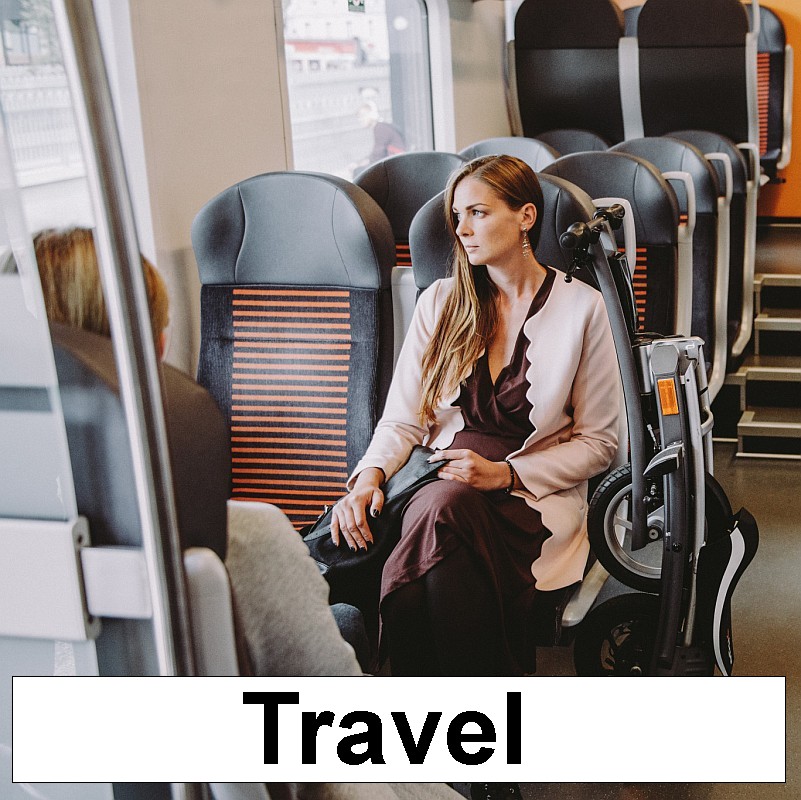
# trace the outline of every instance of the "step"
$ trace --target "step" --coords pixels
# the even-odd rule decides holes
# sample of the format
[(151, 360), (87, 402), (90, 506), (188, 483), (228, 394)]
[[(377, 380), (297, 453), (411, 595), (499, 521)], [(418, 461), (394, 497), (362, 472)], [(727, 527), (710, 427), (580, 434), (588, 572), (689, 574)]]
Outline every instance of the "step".
[(756, 290), (760, 290), (765, 287), (790, 287), (801, 288), (801, 274), (762, 273), (756, 273), (754, 276), (754, 286)]
[(755, 329), (762, 331), (781, 331), (786, 332), (801, 331), (801, 309), (785, 308), (765, 308), (759, 313), (754, 322)]
[(748, 381), (801, 382), (801, 356), (769, 355), (751, 355), (745, 359), (736, 372), (727, 375), (726, 384), (743, 386)]
[(737, 426), (738, 437), (801, 438), (801, 408), (773, 408), (761, 407), (748, 409), (744, 412)]

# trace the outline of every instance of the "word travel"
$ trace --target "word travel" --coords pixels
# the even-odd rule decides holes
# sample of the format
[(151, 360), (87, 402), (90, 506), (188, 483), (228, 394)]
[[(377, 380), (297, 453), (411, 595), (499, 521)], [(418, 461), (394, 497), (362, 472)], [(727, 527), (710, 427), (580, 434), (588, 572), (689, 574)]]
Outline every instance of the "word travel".
[[(385, 764), (384, 751), (385, 728), (399, 738), (410, 764), (424, 764), (442, 719), (442, 711), (429, 711), (422, 727), (417, 733), (413, 732), (405, 711), (390, 711), (391, 722), (373, 711), (357, 710), (346, 713), (338, 720), (332, 710), (315, 711), (301, 711), (301, 751), (303, 764), (317, 764), (318, 733), (324, 728), (351, 730), (358, 726), (358, 730), (340, 738), (336, 746), (337, 757), (342, 763), (355, 766), (366, 763)], [(447, 725), (445, 739), (450, 757), (463, 765), (478, 765), (486, 762), (496, 753), (496, 725), (488, 715), (475, 710), (466, 710), (454, 715)], [(279, 720), (279, 706), (300, 704), (300, 692), (247, 692), (243, 693), (243, 704), (263, 705), (264, 749), (264, 764), (278, 764)], [(506, 763), (521, 764), (521, 692), (506, 692)]]

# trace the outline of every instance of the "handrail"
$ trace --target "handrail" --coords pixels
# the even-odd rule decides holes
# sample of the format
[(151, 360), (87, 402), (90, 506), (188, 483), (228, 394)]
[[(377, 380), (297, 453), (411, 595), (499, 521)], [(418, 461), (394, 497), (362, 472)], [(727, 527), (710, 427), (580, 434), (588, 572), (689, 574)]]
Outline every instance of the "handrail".
[(779, 160), (776, 166), (778, 171), (786, 168), (791, 158), (792, 144), (793, 102), (794, 80), (794, 51), (792, 46), (788, 44), (785, 48), (785, 71), (784, 94), (782, 114), (783, 124), (783, 136)]
[(152, 598), (154, 639), (157, 661), (161, 675), (193, 675), (194, 669), (187, 601), (169, 459), (159, 367), (156, 357), (137, 235), (112, 100), (92, 0), (65, 0), (53, 3), (66, 67), (76, 99), (76, 115), (87, 161), (89, 182), (97, 214), (96, 239), (102, 280), (105, 291), (119, 381), (133, 463), (137, 501)]

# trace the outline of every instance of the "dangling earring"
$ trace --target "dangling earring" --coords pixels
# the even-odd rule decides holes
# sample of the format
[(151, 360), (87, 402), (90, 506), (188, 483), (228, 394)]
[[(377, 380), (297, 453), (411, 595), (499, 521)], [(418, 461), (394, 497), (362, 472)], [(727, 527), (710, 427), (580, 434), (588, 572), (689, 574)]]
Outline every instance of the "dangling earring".
[(522, 251), (524, 257), (529, 257), (531, 254), (531, 247), (529, 239), (527, 229), (522, 227)]

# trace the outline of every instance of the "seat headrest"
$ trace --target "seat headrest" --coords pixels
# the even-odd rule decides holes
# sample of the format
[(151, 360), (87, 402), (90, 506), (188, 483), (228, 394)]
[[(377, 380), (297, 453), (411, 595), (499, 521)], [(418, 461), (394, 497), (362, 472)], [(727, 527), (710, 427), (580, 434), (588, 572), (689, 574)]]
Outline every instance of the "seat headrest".
[(202, 284), (253, 284), (342, 286), (362, 288), (388, 288), (391, 284), (391, 270), (394, 263), (394, 241), (386, 216), (366, 192), (343, 179), (323, 174), (296, 172), (275, 172), (252, 177), (224, 190), (199, 211), (192, 224), (191, 237)]
[(749, 27), (748, 16), (740, 0), (648, 0), (643, 6), (637, 22), (637, 35), (639, 48), (710, 47), (744, 46)]
[(611, 148), (613, 152), (622, 152), (642, 158), (652, 163), (660, 172), (681, 171), (689, 173), (693, 180), (696, 197), (696, 213), (701, 214), (715, 214), (717, 209), (717, 199), (719, 194), (718, 177), (713, 168), (699, 149), (688, 142), (673, 137), (645, 137), (626, 141)]
[[(74, 477), (79, 512), (88, 518), (93, 544), (142, 545), (132, 460), (111, 340), (106, 337), (67, 325), (51, 324), (51, 332)], [(165, 416), (179, 529), (182, 547), (199, 546), (210, 547), (224, 560), (226, 550), (226, 503), (230, 493), (230, 447), (227, 423), (208, 392), (178, 370), (165, 364), (162, 371), (165, 400)]]
[[(540, 263), (550, 265), (566, 273), (573, 255), (564, 250), (559, 243), (560, 236), (574, 223), (579, 221), (586, 222), (591, 220), (596, 209), (590, 196), (581, 188), (556, 176), (542, 173), (538, 175), (543, 193), (544, 203), (543, 222), (539, 242), (535, 250), (536, 257)], [(574, 273), (577, 278), (592, 284), (586, 271)]]
[(608, 197), (624, 197), (632, 204), (638, 244), (648, 245), (677, 244), (679, 210), (675, 193), (654, 166), (643, 159), (623, 153), (606, 151), (579, 153), (564, 156), (544, 169), (545, 174), (558, 176), (579, 186), (593, 198)]
[[(760, 16), (760, 27), (757, 48), (759, 52), (768, 53), (784, 53), (786, 45), (786, 34), (784, 26), (781, 20), (774, 11), (760, 4), (759, 8)], [(750, 21), (753, 12), (750, 2), (745, 8)]]
[(578, 129), (557, 129), (536, 134), (537, 139), (551, 146), (560, 156), (582, 151), (604, 151), (609, 148), (610, 143), (593, 131)]
[(441, 191), (421, 208), (412, 221), (409, 232), (409, 241), (413, 273), (416, 287), (420, 290), (425, 289), (437, 280), (448, 276), (453, 255), (454, 240), (447, 226), (444, 206), (445, 192)]
[(525, 0), (518, 9), (515, 19), (515, 49), (578, 49), (617, 48), (619, 39), (624, 35), (624, 13), (610, 0)]
[(731, 161), (733, 177), (733, 193), (738, 194), (745, 194), (747, 187), (747, 180), (748, 168), (742, 152), (733, 140), (723, 134), (709, 131), (691, 130), (682, 130), (678, 131), (671, 131), (668, 136), (688, 142), (696, 147), (703, 153), (722, 153), (728, 155)]
[(537, 139), (519, 136), (511, 137), (495, 137), (479, 141), (460, 151), (459, 155), (469, 160), (477, 157), (489, 155), (509, 155), (519, 158), (531, 167), (535, 172), (539, 172), (543, 167), (557, 159), (560, 154), (550, 145)]
[(430, 199), (446, 187), (450, 175), (464, 164), (464, 158), (454, 153), (435, 151), (422, 151), (405, 153), (387, 157), (371, 165), (355, 178), (355, 183), (369, 194), (385, 212), (390, 222), (396, 240), (403, 241), (408, 239), (411, 222), (418, 210)]

